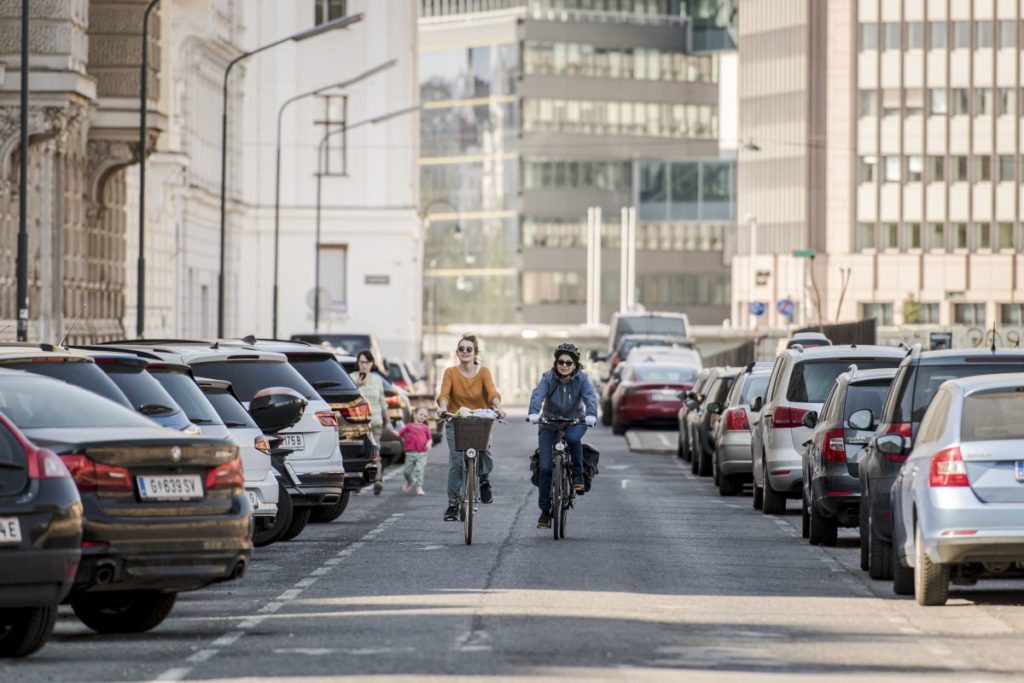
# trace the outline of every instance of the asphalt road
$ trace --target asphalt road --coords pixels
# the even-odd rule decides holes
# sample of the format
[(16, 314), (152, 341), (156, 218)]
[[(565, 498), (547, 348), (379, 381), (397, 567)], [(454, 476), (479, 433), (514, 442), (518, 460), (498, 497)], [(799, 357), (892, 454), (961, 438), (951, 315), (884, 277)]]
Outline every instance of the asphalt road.
[[(480, 509), (473, 546), (463, 545), (460, 525), (442, 522), (447, 452), (437, 446), (431, 455), (424, 498), (402, 494), (393, 475), (381, 497), (363, 492), (335, 524), (310, 526), (297, 540), (258, 550), (250, 573), (240, 581), (181, 596), (171, 617), (153, 632), (136, 636), (96, 636), (63, 610), (53, 641), (30, 659), (0, 664), (0, 681), (331, 681), (345, 678), (399, 680), (429, 676), (502, 679), (685, 680), (1008, 680), (1024, 679), (1024, 594), (1005, 584), (986, 590), (957, 591), (946, 608), (925, 608), (891, 595), (890, 585), (871, 581), (858, 569), (855, 533), (844, 531), (838, 549), (813, 548), (800, 538), (796, 505), (785, 518), (771, 518), (751, 510), (749, 497), (722, 499), (707, 481), (694, 478), (671, 453), (630, 452), (625, 440), (600, 427), (588, 439), (602, 451), (601, 475), (570, 516), (567, 539), (555, 542), (550, 531), (536, 530), (537, 496), (527, 477), (527, 457), (536, 438), (531, 428), (517, 420), (496, 433), (495, 503)], [(661, 449), (663, 439), (651, 431), (632, 437), (633, 447)]]

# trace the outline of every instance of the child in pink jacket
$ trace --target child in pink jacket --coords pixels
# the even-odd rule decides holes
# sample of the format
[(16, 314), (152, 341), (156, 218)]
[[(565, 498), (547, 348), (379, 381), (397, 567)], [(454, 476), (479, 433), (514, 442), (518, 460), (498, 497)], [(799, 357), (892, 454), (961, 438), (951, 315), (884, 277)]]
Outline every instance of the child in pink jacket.
[(402, 488), (402, 492), (409, 493), (415, 484), (417, 495), (425, 495), (423, 487), (425, 470), (429, 450), (432, 444), (432, 436), (427, 422), (428, 416), (426, 409), (420, 407), (414, 415), (414, 423), (406, 425), (399, 431), (399, 435), (403, 440), (406, 456), (405, 464), (403, 472), (406, 482)]

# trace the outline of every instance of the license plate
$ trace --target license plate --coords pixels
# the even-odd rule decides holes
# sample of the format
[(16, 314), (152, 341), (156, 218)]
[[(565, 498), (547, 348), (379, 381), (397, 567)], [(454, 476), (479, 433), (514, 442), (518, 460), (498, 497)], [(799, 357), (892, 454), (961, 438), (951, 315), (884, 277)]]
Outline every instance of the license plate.
[(1015, 477), (1018, 482), (1024, 482), (1024, 461), (1015, 461)]
[(678, 400), (678, 395), (672, 392), (658, 392), (653, 395), (653, 400), (660, 401), (674, 401)]
[(251, 504), (251, 508), (254, 512), (259, 509), (259, 503), (257, 495), (253, 492), (247, 492)]
[(137, 477), (140, 497), (145, 500), (188, 500), (201, 499), (204, 493), (201, 479), (199, 475), (150, 475)]
[(13, 517), (0, 517), (0, 545), (15, 544), (20, 543), (22, 539), (19, 520)]
[(304, 434), (285, 434), (281, 436), (283, 439), (281, 445), (282, 447), (294, 450), (304, 450)]

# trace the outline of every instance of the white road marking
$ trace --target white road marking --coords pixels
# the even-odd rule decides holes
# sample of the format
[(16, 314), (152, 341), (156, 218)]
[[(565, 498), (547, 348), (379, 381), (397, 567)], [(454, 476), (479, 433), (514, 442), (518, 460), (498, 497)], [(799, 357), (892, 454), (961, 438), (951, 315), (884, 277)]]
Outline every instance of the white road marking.
[(179, 681), (184, 679), (191, 671), (191, 667), (175, 667), (164, 672), (154, 679), (156, 681)]
[(262, 608), (260, 608), (259, 612), (268, 614), (273, 613), (277, 611), (282, 607), (284, 603), (279, 601), (276, 601), (265, 604)]
[(201, 649), (186, 659), (188, 661), (194, 663), (200, 663), (206, 661), (218, 653), (218, 649)]
[(295, 588), (306, 588), (316, 583), (318, 579), (314, 578), (306, 578), (299, 581), (295, 584)]
[(671, 445), (664, 433), (659, 432), (655, 434), (656, 436), (663, 446), (667, 447), (671, 447)]
[(621, 487), (622, 489), (626, 489), (628, 484), (630, 481), (629, 479), (623, 479), (621, 482)]

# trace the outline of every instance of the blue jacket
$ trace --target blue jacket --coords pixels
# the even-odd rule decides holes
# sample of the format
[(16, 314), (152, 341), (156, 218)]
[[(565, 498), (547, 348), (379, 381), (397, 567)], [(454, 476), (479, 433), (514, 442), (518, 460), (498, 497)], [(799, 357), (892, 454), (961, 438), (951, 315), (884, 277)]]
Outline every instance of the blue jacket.
[(586, 416), (597, 417), (597, 396), (589, 379), (585, 372), (579, 371), (574, 374), (565, 382), (558, 378), (553, 368), (543, 374), (539, 383), (532, 393), (529, 408), (529, 414), (541, 414), (546, 417), (571, 418), (580, 418)]

